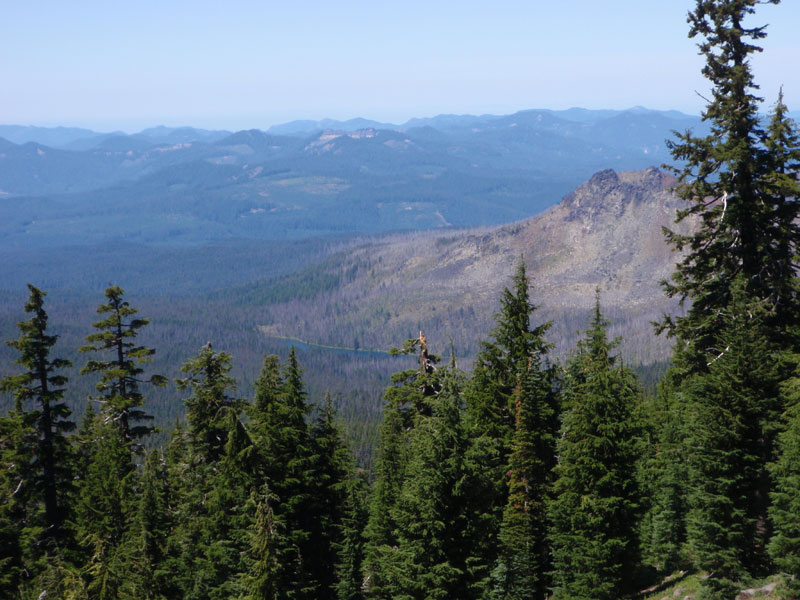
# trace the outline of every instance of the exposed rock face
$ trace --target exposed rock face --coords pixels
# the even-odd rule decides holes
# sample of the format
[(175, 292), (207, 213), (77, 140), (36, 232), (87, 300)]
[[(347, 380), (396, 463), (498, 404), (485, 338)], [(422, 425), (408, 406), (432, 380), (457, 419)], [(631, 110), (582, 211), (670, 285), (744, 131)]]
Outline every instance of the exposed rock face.
[[(687, 232), (693, 223), (689, 220), (674, 226), (675, 212), (685, 204), (670, 191), (677, 180), (653, 167), (644, 171), (617, 173), (609, 169), (598, 173), (544, 214), (517, 223), (480, 232), (440, 232), (399, 236), (350, 251), (343, 265), (368, 264), (368, 275), (358, 276), (328, 297), (320, 296), (306, 306), (276, 307), (276, 323), (291, 323), (300, 330), (281, 330), (281, 334), (320, 339), (311, 322), (302, 322), (303, 311), (316, 316), (324, 312), (310, 306), (327, 307), (338, 325), (327, 329), (344, 331), (368, 320), (378, 307), (388, 315), (381, 324), (364, 334), (371, 347), (383, 348), (421, 326), (432, 339), (451, 334), (459, 347), (475, 350), (477, 338), (485, 337), (492, 324), (491, 315), (497, 310), (500, 291), (507, 284), (520, 255), (526, 259), (533, 282), (532, 300), (540, 309), (537, 318), (554, 320), (551, 337), (562, 354), (573, 346), (578, 328), (584, 328), (596, 288), (600, 289), (603, 309), (612, 320), (612, 335), (625, 335), (625, 354), (634, 362), (648, 363), (667, 358), (669, 351), (667, 340), (655, 338), (650, 322), (675, 309), (676, 303), (664, 297), (659, 282), (670, 277), (678, 258), (665, 243), (662, 226)], [(335, 295), (336, 310), (331, 306)]]
[(604, 212), (621, 218), (629, 204), (640, 204), (656, 194), (674, 186), (676, 182), (675, 178), (665, 174), (653, 167), (644, 171), (624, 174), (622, 179), (615, 171), (608, 169), (597, 173), (588, 181), (563, 199), (562, 204), (570, 209), (568, 220), (579, 219), (593, 219)]

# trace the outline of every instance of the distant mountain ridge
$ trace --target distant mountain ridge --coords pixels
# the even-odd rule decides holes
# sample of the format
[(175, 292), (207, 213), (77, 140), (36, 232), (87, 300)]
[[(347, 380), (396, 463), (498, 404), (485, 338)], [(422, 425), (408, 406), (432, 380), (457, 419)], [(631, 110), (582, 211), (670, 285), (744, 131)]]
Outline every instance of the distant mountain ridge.
[(489, 225), (519, 220), (542, 211), (596, 171), (606, 168), (624, 171), (662, 164), (670, 159), (665, 141), (674, 129), (703, 128), (698, 120), (681, 114), (636, 108), (626, 111), (563, 111), (529, 110), (503, 116), (441, 116), (412, 122), (406, 130), (364, 120), (314, 122), (329, 128), (302, 135), (280, 135), (255, 129), (237, 132), (157, 127), (132, 135), (104, 134), (67, 143), (72, 150), (31, 142), (20, 144), (0, 141), (0, 230), (0, 243), (22, 246), (98, 243), (124, 235), (130, 243), (194, 244), (233, 239), (299, 239), (318, 236)]

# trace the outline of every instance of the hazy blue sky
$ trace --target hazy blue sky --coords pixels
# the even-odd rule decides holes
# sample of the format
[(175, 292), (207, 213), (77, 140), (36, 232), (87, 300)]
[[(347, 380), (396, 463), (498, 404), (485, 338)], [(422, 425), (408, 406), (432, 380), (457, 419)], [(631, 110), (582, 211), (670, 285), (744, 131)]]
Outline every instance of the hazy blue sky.
[[(0, 24), (0, 123), (86, 126), (101, 130), (120, 129), (131, 131), (158, 124), (227, 128), (262, 128), (291, 119), (348, 118), (359, 116), (394, 122), (441, 113), (506, 113), (525, 108), (625, 108), (635, 105), (699, 113), (703, 101), (694, 93), (708, 88), (699, 73), (702, 63), (687, 33), (686, 14), (694, 0), (503, 0), (417, 1), (346, 0), (108, 1), (5, 1)], [(779, 6), (762, 6), (753, 23), (770, 23), (764, 52), (753, 65), (764, 95), (771, 101), (782, 83), (791, 110), (800, 109), (800, 1), (787, 0)]]

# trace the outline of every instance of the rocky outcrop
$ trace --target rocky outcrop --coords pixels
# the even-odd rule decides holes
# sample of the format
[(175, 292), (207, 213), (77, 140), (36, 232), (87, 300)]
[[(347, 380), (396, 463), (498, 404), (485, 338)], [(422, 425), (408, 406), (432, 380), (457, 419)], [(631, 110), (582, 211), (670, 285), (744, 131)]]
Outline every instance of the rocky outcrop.
[[(360, 265), (354, 279), (327, 297), (317, 297), (307, 306), (296, 302), (291, 307), (271, 309), (277, 322), (300, 328), (285, 331), (280, 334), (342, 345), (344, 340), (319, 338), (327, 333), (376, 322), (363, 336), (374, 349), (388, 346), (423, 328), (432, 340), (451, 335), (459, 348), (476, 349), (478, 338), (491, 328), (501, 290), (507, 284), (519, 258), (524, 256), (534, 286), (531, 299), (540, 307), (537, 318), (552, 320), (551, 337), (562, 355), (573, 347), (578, 329), (585, 327), (596, 289), (600, 288), (603, 307), (612, 321), (611, 334), (625, 336), (624, 352), (632, 362), (644, 364), (666, 359), (670, 352), (668, 340), (655, 337), (651, 322), (676, 309), (676, 303), (664, 296), (659, 282), (670, 277), (678, 258), (664, 240), (662, 228), (668, 226), (686, 234), (694, 224), (690, 219), (675, 227), (676, 210), (686, 205), (671, 191), (677, 180), (655, 168), (634, 172), (601, 171), (543, 214), (503, 227), (477, 231), (420, 233), (396, 236), (347, 251), (342, 270)], [(306, 331), (303, 314), (335, 314), (336, 325), (314, 332), (311, 320)]]

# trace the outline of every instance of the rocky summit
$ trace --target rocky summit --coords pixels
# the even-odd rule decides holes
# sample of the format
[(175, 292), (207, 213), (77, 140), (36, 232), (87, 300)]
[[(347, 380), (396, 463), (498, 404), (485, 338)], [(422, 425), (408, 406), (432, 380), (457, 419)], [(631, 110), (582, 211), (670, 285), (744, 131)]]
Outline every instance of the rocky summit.
[(540, 308), (535, 319), (554, 321), (550, 337), (561, 355), (574, 345), (577, 330), (583, 328), (597, 288), (600, 292), (603, 309), (612, 321), (611, 334), (625, 336), (623, 354), (642, 364), (658, 362), (668, 357), (668, 341), (654, 336), (651, 324), (665, 312), (678, 310), (677, 302), (664, 297), (659, 281), (669, 278), (678, 258), (664, 241), (663, 226), (686, 233), (692, 225), (691, 219), (674, 225), (676, 211), (685, 204), (672, 191), (677, 179), (655, 168), (630, 172), (600, 171), (543, 214), (513, 224), (482, 230), (424, 232), (362, 242), (339, 253), (334, 269), (339, 275), (336, 286), (305, 299), (276, 304), (271, 307), (272, 322), (262, 327), (267, 335), (282, 335), (349, 347), (357, 337), (362, 347), (385, 348), (424, 328), (430, 340), (451, 337), (463, 353), (474, 354), (480, 337), (491, 327), (502, 288), (507, 285), (515, 263), (523, 256), (533, 281), (532, 301)]

